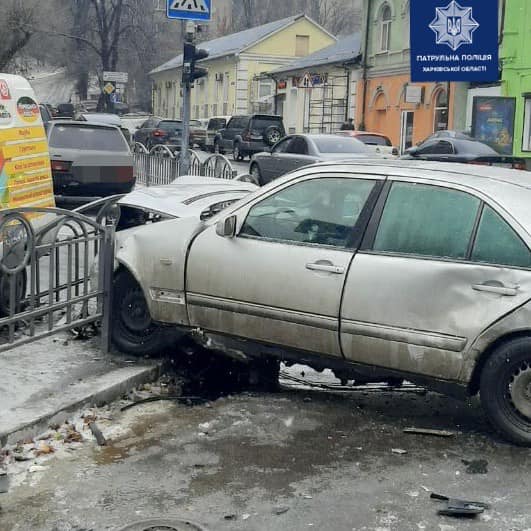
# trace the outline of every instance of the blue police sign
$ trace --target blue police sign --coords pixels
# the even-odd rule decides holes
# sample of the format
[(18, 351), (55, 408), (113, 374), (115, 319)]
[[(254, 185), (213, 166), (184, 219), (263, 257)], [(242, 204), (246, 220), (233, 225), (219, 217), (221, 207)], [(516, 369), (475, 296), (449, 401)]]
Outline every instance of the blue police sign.
[(211, 19), (211, 0), (167, 0), (167, 14), (168, 18), (173, 19), (207, 21)]
[(410, 26), (411, 52), (411, 78), (413, 82), (460, 81), (497, 81), (499, 77), (498, 48), (498, 0), (411, 0)]

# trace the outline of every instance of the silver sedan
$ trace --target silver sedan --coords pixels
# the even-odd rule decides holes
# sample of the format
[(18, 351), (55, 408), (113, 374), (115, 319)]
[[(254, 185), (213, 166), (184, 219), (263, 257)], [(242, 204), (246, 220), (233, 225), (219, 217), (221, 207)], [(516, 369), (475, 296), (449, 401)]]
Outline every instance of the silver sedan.
[(354, 138), (344, 138), (337, 135), (317, 134), (307, 134), (305, 135), (291, 135), (284, 138), (274, 145), (269, 151), (261, 152), (253, 156), (250, 166), (250, 173), (258, 184), (263, 185), (293, 170), (313, 163), (339, 160), (381, 157), (377, 155), (362, 142)]

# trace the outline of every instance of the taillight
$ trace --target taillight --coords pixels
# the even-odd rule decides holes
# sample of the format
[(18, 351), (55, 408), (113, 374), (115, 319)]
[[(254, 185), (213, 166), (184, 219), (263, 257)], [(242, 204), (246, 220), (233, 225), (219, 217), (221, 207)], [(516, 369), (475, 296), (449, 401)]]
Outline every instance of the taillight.
[(167, 133), (165, 131), (158, 129), (157, 129), (152, 132), (153, 136), (158, 137), (162, 137), (166, 136)]
[(393, 147), (392, 150), (392, 155), (397, 156), (399, 155), (398, 149), (395, 147)]
[(246, 131), (242, 133), (242, 139), (245, 141), (251, 141), (251, 133), (250, 131)]
[(512, 164), (512, 168), (514, 169), (521, 170), (526, 170), (527, 168), (526, 163), (522, 161), (518, 161), (520, 162), (515, 162)]
[(115, 176), (117, 182), (129, 182), (133, 180), (134, 176), (134, 171), (132, 166), (122, 166), (116, 168)]
[(51, 167), (52, 171), (61, 172), (66, 172), (70, 171), (72, 164), (73, 163), (65, 161), (57, 160), (51, 160)]

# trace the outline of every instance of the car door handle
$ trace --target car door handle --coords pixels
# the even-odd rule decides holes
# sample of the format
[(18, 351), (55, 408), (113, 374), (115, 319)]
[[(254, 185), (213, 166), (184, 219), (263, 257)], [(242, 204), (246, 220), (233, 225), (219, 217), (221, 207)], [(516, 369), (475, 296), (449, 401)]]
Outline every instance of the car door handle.
[(472, 285), (472, 288), (477, 291), (481, 291), (498, 294), (504, 296), (516, 296), (518, 292), (519, 286), (506, 286), (502, 283), (497, 281), (487, 281), (481, 284), (476, 284)]
[(306, 264), (306, 269), (313, 271), (322, 271), (331, 273), (336, 274), (344, 274), (346, 268), (334, 265), (332, 262), (326, 261), (317, 261), (319, 262), (310, 263)]

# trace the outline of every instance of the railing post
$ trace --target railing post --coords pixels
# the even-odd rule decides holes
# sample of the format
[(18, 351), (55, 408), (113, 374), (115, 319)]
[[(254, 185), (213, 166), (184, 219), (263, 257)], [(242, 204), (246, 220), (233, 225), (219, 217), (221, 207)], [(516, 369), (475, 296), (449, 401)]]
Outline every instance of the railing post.
[(113, 290), (114, 268), (115, 228), (114, 223), (107, 219), (106, 224), (103, 230), (103, 241), (100, 250), (100, 280), (103, 291), (101, 335), (101, 347), (103, 352), (108, 353), (111, 351), (112, 326)]

